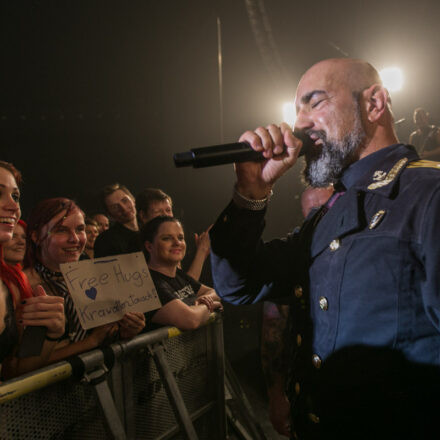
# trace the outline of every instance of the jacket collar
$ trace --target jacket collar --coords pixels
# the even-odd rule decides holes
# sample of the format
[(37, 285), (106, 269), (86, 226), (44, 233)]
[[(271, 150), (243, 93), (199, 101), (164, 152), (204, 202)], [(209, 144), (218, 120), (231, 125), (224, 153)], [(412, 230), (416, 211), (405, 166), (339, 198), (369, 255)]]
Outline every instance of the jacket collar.
[(380, 150), (353, 164), (344, 172), (341, 181), (347, 189), (352, 187), (359, 191), (370, 192), (381, 195), (385, 197), (390, 197), (401, 173), (405, 169), (409, 162), (420, 159), (412, 146), (400, 144), (395, 144)]

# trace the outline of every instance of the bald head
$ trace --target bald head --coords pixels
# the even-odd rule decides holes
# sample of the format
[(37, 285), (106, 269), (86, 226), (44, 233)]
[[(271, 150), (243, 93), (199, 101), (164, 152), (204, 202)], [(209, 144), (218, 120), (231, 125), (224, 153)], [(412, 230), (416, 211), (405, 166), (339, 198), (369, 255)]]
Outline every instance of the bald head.
[(319, 77), (321, 82), (329, 87), (333, 87), (338, 88), (343, 87), (348, 89), (353, 93), (359, 93), (374, 84), (382, 85), (381, 79), (376, 69), (369, 63), (359, 59), (339, 58), (334, 58), (321, 61), (312, 66), (303, 76), (297, 89), (299, 89), (303, 81), (307, 81), (311, 79), (315, 80)]
[[(314, 157), (322, 156), (321, 151), (328, 156), (326, 161), (318, 163), (320, 177), (316, 179), (312, 176), (305, 175), (306, 181), (313, 186), (326, 186), (333, 181), (330, 175), (336, 176), (354, 161), (383, 148), (398, 142), (394, 127), (394, 121), (388, 91), (384, 88), (377, 70), (370, 64), (362, 60), (345, 58), (321, 60), (305, 72), (298, 85), (296, 96), (296, 109), (297, 117), (294, 128), (309, 135), (315, 143)], [(306, 162), (313, 167), (314, 158), (306, 156)], [(336, 164), (335, 170), (327, 172), (329, 166)]]

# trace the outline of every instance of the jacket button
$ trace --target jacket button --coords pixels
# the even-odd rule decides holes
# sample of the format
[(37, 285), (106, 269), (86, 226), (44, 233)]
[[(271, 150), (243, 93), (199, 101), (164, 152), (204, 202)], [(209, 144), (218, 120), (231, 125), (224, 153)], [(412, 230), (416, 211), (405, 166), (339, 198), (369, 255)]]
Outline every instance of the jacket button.
[(295, 392), (298, 396), (300, 393), (300, 389), (301, 391), (300, 384), (299, 382), (296, 382), (295, 387)]
[(319, 299), (319, 306), (321, 310), (326, 311), (328, 310), (328, 299), (323, 296), (322, 295)]
[(294, 292), (295, 296), (298, 298), (300, 298), (303, 294), (303, 290), (301, 286), (296, 286)]
[(319, 369), (322, 363), (322, 361), (321, 359), (317, 354), (313, 354), (312, 358), (312, 362), (315, 368)]
[(297, 345), (298, 347), (301, 346), (302, 341), (302, 337), (301, 334), (297, 334)]
[(340, 247), (340, 241), (339, 239), (335, 239), (330, 243), (329, 247), (331, 251), (335, 251), (339, 249)]

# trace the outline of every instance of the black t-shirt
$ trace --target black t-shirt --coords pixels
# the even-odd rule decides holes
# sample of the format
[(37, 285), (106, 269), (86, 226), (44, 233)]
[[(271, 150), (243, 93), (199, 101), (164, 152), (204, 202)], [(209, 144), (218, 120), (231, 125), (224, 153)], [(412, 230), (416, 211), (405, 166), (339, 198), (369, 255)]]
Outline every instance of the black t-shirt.
[[(154, 270), (150, 269), (150, 273), (162, 305), (163, 306), (172, 300), (179, 299), (189, 306), (194, 305), (201, 284), (180, 269), (177, 269), (175, 277), (170, 277)], [(158, 310), (154, 310), (145, 314), (147, 326), (148, 330), (155, 326), (150, 322)]]
[(127, 228), (121, 224), (117, 223), (101, 234), (96, 239), (94, 247), (94, 257), (96, 258), (129, 253), (138, 252), (142, 250), (138, 231), (134, 231)]

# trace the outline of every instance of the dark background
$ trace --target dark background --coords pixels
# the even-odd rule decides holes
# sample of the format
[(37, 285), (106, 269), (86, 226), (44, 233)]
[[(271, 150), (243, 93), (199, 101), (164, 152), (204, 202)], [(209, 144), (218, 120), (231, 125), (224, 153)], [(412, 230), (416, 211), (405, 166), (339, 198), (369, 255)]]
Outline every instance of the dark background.
[[(425, 106), (431, 113), (433, 122), (440, 121), (440, 106), (438, 98), (439, 58), (438, 3), (433, 1), (323, 1), (309, 2), (248, 0), (74, 1), (1, 1), (1, 78), (0, 113), (1, 158), (12, 162), (24, 173), (23, 202), (24, 219), (32, 206), (41, 198), (61, 195), (75, 198), (86, 211), (97, 210), (96, 192), (106, 183), (118, 181), (127, 185), (135, 194), (146, 186), (161, 187), (173, 197), (177, 215), (183, 218), (189, 232), (202, 230), (210, 224), (229, 199), (234, 178), (231, 166), (195, 170), (173, 168), (172, 153), (221, 142), (217, 56), (217, 17), (221, 19), (223, 64), (224, 142), (234, 141), (246, 129), (282, 120), (282, 103), (292, 100), (300, 75), (313, 63), (323, 58), (347, 55), (366, 59), (379, 68), (398, 65), (406, 75), (403, 90), (392, 95), (396, 119), (407, 118), (397, 129), (401, 139), (406, 140), (413, 127), (411, 116), (415, 106)], [(278, 183), (268, 219), (267, 238), (282, 234), (301, 221), (298, 198), (301, 188), (298, 167)]]
[[(13, 162), (24, 174), (22, 207), (25, 220), (33, 205), (42, 198), (60, 196), (74, 197), (89, 214), (99, 209), (96, 195), (103, 185), (116, 181), (124, 183), (135, 195), (145, 187), (160, 187), (173, 197), (176, 215), (184, 221), (187, 234), (205, 229), (213, 221), (231, 197), (234, 175), (231, 165), (195, 170), (191, 168), (175, 169), (172, 154), (201, 146), (235, 141), (244, 130), (282, 121), (282, 104), (293, 99), (297, 82), (306, 69), (320, 59), (347, 55), (368, 60), (379, 69), (396, 65), (403, 70), (405, 78), (403, 89), (392, 96), (396, 120), (406, 118), (397, 128), (400, 139), (405, 142), (413, 128), (412, 114), (415, 107), (422, 106), (431, 112), (432, 122), (440, 123), (440, 102), (438, 98), (440, 32), (439, 27), (440, 2), (429, 0), (310, 1), (272, 0), (72, 0), (38, 1), (2, 0), (0, 4), (1, 67), (0, 72), (0, 159)], [(258, 351), (261, 306), (232, 307), (225, 305), (225, 345), (227, 354), (252, 398), (264, 389), (259, 367)], [(298, 165), (277, 184), (267, 218), (266, 238), (282, 235), (301, 222), (299, 199), (302, 188)], [(221, 128), (218, 79), (217, 18), (221, 20), (222, 39), (224, 123)]]

